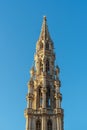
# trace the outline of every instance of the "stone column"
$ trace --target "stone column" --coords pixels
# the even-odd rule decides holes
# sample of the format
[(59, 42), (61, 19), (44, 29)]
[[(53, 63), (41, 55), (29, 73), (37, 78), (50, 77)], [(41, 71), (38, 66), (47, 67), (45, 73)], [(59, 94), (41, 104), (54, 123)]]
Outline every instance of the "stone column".
[(58, 116), (57, 119), (57, 130), (62, 130), (62, 125), (61, 116)]
[(57, 96), (56, 99), (56, 108), (59, 108), (59, 104)]
[(29, 130), (31, 130), (31, 116), (29, 119)]
[(60, 116), (59, 121), (60, 130), (62, 130), (62, 127), (61, 118)]
[(52, 129), (55, 130), (57, 130), (56, 125), (57, 127), (56, 121), (56, 117), (53, 118), (53, 124), (52, 122), (53, 126)]
[(34, 94), (35, 96), (33, 106), (34, 104), (34, 109), (38, 108), (37, 107), (37, 91), (35, 90)]
[(26, 120), (26, 130), (29, 130), (29, 119), (27, 115)]
[(36, 128), (35, 123), (35, 118), (33, 116), (32, 121), (32, 130), (36, 130), (36, 129), (35, 126)]
[(36, 130), (36, 120), (34, 116), (34, 130)]
[(27, 108), (29, 108), (29, 98), (27, 101)]
[(46, 126), (47, 126), (46, 121), (46, 117), (44, 115), (42, 118), (42, 130), (46, 130), (47, 129)]
[(29, 108), (32, 108), (32, 99), (29, 99)]
[(58, 116), (57, 119), (57, 130), (60, 130), (59, 118)]
[(43, 95), (42, 100), (42, 108), (46, 108), (46, 90), (45, 87), (42, 93), (42, 97)]
[(61, 108), (61, 102), (59, 98), (58, 103), (58, 107)]

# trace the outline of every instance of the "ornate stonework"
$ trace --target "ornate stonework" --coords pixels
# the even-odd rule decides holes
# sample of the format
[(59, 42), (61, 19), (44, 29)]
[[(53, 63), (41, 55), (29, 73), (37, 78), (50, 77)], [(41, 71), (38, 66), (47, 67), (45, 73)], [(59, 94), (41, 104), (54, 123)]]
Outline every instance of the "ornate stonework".
[(24, 113), (26, 120), (26, 130), (63, 130), (63, 110), (61, 107), (62, 95), (60, 92), (60, 86), (59, 73), (60, 71), (58, 66), (55, 67), (55, 60), (54, 45), (49, 33), (46, 20), (46, 18), (44, 15), (42, 27), (39, 39), (37, 42), (36, 49), (36, 53), (34, 58), (35, 62), (35, 64), (30, 71), (30, 73), (31, 77), (29, 82), (28, 83), (28, 93), (26, 97), (27, 101), (27, 107)]

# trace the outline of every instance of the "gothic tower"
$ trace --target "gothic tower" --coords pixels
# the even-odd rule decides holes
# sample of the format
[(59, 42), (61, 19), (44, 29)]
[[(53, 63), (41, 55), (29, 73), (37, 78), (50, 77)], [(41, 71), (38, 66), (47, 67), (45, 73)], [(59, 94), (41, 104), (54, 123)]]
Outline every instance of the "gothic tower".
[(64, 130), (63, 127), (63, 110), (61, 107), (62, 95), (60, 92), (60, 86), (59, 73), (60, 71), (58, 66), (55, 66), (55, 60), (54, 45), (52, 40), (51, 39), (48, 29), (46, 17), (44, 17), (43, 20), (42, 27), (39, 39), (38, 40), (36, 46), (36, 51), (34, 59), (35, 63), (35, 64), (30, 71), (30, 73), (31, 77), (29, 82), (28, 83), (28, 93), (26, 97), (27, 101), (27, 107), (24, 113), (26, 120), (26, 130)]

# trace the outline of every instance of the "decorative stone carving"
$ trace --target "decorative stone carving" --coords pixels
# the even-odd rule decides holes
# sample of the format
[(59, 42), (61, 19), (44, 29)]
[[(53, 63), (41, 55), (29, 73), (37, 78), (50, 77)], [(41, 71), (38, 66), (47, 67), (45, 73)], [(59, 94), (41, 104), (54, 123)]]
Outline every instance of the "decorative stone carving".
[[(28, 93), (26, 97), (27, 101), (27, 108), (24, 113), (25, 114), (26, 122), (26, 130), (33, 130), (31, 129), (37, 130), (49, 130), (50, 127), (50, 130), (63, 130), (63, 110), (61, 107), (62, 95), (60, 92), (60, 86), (59, 73), (60, 71), (58, 66), (55, 67), (55, 57), (53, 41), (52, 40), (49, 33), (48, 28), (46, 21), (46, 17), (44, 17), (41, 31), (39, 39), (37, 42), (36, 49), (36, 53), (34, 57), (35, 62), (35, 66), (30, 70), (30, 74), (31, 76), (30, 80), (28, 84)], [(41, 125), (41, 128), (39, 129), (39, 125)], [(37, 120), (38, 122), (36, 126), (36, 124)], [(31, 125), (34, 124), (33, 126)]]

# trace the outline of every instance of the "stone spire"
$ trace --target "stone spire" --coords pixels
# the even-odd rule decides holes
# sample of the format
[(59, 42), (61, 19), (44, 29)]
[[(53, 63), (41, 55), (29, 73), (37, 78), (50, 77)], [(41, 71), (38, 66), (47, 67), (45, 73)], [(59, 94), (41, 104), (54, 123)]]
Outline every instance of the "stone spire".
[(51, 39), (48, 28), (47, 24), (47, 20), (45, 15), (43, 18), (43, 21), (40, 35), (39, 40), (47, 40), (51, 41)]
[(31, 77), (28, 83), (28, 92), (26, 97), (27, 101), (27, 107), (24, 113), (25, 114), (26, 122), (26, 130), (64, 130), (63, 127), (63, 110), (61, 107), (62, 95), (60, 91), (60, 88), (61, 84), (59, 78), (59, 66), (55, 67), (55, 54), (54, 50), (53, 43), (50, 37), (46, 20), (46, 16), (44, 16), (41, 31), (40, 36), (38, 41), (37, 42), (36, 47), (36, 51), (34, 57), (35, 65), (30, 71)]
[[(54, 47), (53, 42), (50, 36), (49, 30), (48, 29), (46, 16), (44, 16), (43, 19), (41, 30), (39, 38), (36, 45), (36, 50), (38, 51), (42, 50), (42, 47), (45, 53), (46, 49), (51, 51), (52, 53), (54, 49)], [(50, 49), (47, 49), (48, 48)]]

